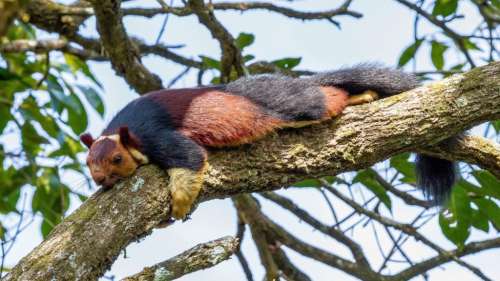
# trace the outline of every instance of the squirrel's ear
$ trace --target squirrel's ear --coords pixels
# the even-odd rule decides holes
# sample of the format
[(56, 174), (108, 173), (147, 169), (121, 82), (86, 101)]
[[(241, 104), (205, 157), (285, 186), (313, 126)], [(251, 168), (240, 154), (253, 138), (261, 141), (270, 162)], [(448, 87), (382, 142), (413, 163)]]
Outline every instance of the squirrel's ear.
[(93, 137), (88, 133), (87, 133), (80, 135), (80, 139), (84, 145), (88, 148), (90, 148), (92, 145), (94, 141)]
[(119, 128), (120, 143), (121, 142), (124, 146), (129, 147), (138, 147), (138, 145), (139, 145), (137, 140), (136, 137), (131, 134), (127, 126), (123, 126)]

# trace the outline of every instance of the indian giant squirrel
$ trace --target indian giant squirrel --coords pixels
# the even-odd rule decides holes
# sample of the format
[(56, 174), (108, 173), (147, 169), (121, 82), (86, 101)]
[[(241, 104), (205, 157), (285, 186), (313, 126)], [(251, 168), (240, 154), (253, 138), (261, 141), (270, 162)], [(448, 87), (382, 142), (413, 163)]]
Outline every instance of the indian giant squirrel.
[[(330, 119), (341, 114), (346, 106), (360, 104), (393, 95), (416, 88), (419, 84), (415, 76), (401, 71), (372, 65), (360, 65), (355, 67), (326, 72), (303, 78), (294, 78), (278, 75), (262, 75), (241, 78), (228, 84), (204, 87), (162, 90), (149, 93), (132, 101), (114, 117), (98, 138), (94, 140), (90, 134), (83, 134), (80, 139), (89, 149), (87, 161), (92, 177), (97, 184), (109, 188), (119, 180), (129, 176), (142, 164), (153, 163), (168, 171), (173, 202), (172, 216), (180, 220), (187, 215), (202, 186), (204, 173), (207, 167), (207, 153), (205, 147), (219, 147), (240, 145), (254, 141), (279, 128), (304, 126)], [(416, 160), (417, 184), (425, 194), (436, 202), (441, 202), (447, 197), (457, 176), (452, 162), (418, 154)]]

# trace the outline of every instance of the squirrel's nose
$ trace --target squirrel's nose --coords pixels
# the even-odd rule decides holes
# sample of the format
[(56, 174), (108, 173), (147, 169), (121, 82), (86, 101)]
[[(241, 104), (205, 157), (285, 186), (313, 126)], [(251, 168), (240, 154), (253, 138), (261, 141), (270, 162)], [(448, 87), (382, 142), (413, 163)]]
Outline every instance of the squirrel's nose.
[(105, 176), (101, 175), (96, 176), (94, 178), (94, 182), (95, 180), (96, 184), (101, 185), (103, 184), (105, 180)]

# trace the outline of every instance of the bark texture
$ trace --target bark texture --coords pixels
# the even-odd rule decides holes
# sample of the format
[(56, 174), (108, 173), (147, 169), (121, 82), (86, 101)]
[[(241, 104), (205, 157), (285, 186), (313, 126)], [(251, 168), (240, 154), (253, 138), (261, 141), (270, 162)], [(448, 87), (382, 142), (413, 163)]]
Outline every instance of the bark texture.
[[(368, 167), (395, 154), (433, 145), (460, 132), (485, 121), (500, 118), (500, 62), (496, 62), (461, 75), (457, 75), (399, 95), (364, 105), (348, 108), (342, 116), (335, 120), (307, 128), (281, 131), (253, 144), (235, 148), (212, 151), (209, 156), (210, 166), (199, 201), (231, 196), (240, 193), (273, 190), (307, 178), (325, 176)], [(139, 169), (136, 174), (109, 191), (96, 193), (78, 209), (55, 228), (48, 238), (17, 264), (3, 280), (95, 280), (109, 268), (122, 249), (135, 240), (148, 234), (156, 227), (169, 218), (170, 200), (169, 192), (166, 188), (168, 181), (163, 171), (152, 165)], [(463, 155), (457, 154), (456, 159), (466, 159)]]

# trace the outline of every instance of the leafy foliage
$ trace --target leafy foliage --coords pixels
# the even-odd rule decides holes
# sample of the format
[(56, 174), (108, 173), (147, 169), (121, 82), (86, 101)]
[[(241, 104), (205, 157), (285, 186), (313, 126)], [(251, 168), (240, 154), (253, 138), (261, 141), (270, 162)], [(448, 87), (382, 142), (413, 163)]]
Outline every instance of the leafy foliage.
[[(451, 197), (439, 217), (439, 221), (443, 234), (451, 241), (458, 246), (463, 246), (469, 237), (472, 227), (485, 232), (490, 231), (490, 224), (498, 230), (498, 221), (500, 192), (498, 190), (500, 183), (492, 174), (473, 167), (471, 173), (463, 173), (464, 179), (460, 180), (454, 187)], [(442, 28), (435, 32), (423, 34), (418, 30), (418, 25), (414, 25), (414, 31), (419, 37), (400, 54), (398, 65), (401, 67), (416, 59), (418, 50), (424, 46), (429, 46), (429, 58), (435, 70), (428, 73), (440, 74), (445, 77), (473, 66), (474, 59), (471, 52), (488, 52), (481, 46), (486, 46), (480, 36), (461, 36), (459, 31), (455, 34)], [(461, 10), (460, 0), (437, 0), (435, 1), (420, 1), (421, 8), (427, 11), (434, 23), (438, 22), (443, 26), (451, 27), (452, 22), (460, 18)], [(410, 174), (413, 169), (412, 164), (403, 159), (409, 158), (401, 155), (391, 158), (390, 165), (404, 176), (399, 181), (410, 184), (415, 183), (415, 176)], [(485, 1), (480, 4), (484, 15), (490, 12), (498, 14), (498, 1)], [(447, 59), (446, 53), (451, 49), (458, 51), (460, 63), (453, 65), (446, 64)], [(488, 24), (482, 23), (474, 32), (480, 33), (488, 30)], [(493, 121), (490, 126), (494, 128), (496, 136), (500, 131), (499, 121)], [(489, 53), (488, 61), (493, 61), (495, 52), (493, 48)], [(429, 74), (424, 74), (422, 78), (427, 79)], [(470, 175), (474, 176), (469, 181)]]
[[(34, 213), (42, 215), (43, 221), (41, 227), (42, 235), (46, 236), (54, 226), (62, 220), (71, 203), (70, 193), (78, 193), (61, 181), (61, 174), (71, 170), (85, 176), (85, 170), (78, 155), (84, 150), (77, 137), (81, 133), (87, 129), (88, 123), (87, 109), (84, 105), (85, 101), (102, 116), (104, 112), (104, 104), (99, 93), (100, 85), (85, 62), (74, 56), (68, 55), (55, 59), (47, 54), (15, 53), (3, 53), (0, 58), (0, 183), (0, 215), (20, 214), (21, 187), (27, 187), (34, 191), (30, 207)], [(23, 39), (36, 39), (36, 31), (28, 25), (18, 22), (10, 28), (6, 37), (8, 41)], [(9, 231), (0, 225), (0, 236), (5, 237)], [(73, 81), (89, 81), (86, 85)]]

